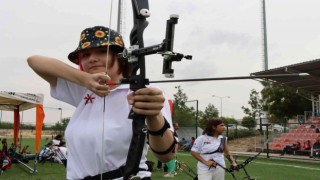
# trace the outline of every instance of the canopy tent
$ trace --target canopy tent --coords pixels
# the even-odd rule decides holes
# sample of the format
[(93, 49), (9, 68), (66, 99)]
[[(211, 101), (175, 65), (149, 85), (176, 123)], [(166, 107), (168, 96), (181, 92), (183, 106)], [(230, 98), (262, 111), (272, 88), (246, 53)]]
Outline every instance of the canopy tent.
[(35, 150), (37, 154), (39, 152), (41, 135), (42, 130), (42, 126), (44, 118), (44, 114), (43, 105), (44, 95), (42, 94), (20, 93), (14, 92), (0, 91), (0, 110), (13, 111), (14, 113), (14, 143), (18, 145), (18, 136), (20, 128), (20, 117), (19, 112), (33, 108), (36, 108), (36, 127)]

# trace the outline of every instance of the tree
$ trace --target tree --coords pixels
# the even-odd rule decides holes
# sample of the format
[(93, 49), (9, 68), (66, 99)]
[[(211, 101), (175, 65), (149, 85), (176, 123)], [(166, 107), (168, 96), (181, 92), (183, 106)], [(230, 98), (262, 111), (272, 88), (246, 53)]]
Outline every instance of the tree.
[(239, 124), (239, 123), (236, 119), (228, 117), (222, 117), (223, 122), (226, 124)]
[(176, 108), (174, 111), (174, 122), (180, 123), (178, 124), (181, 126), (195, 126), (195, 117), (193, 117), (193, 114), (189, 112), (184, 109)]
[(250, 129), (250, 128), (254, 128), (256, 126), (256, 122), (255, 118), (254, 118), (250, 116), (247, 116), (243, 117), (241, 124), (241, 125)]
[(297, 94), (295, 89), (289, 87), (278, 85), (273, 83), (265, 82), (261, 82), (264, 87), (261, 93), (263, 101), (263, 109), (268, 110), (269, 116), (268, 118), (270, 122), (277, 123), (286, 123), (287, 119), (298, 114), (304, 114), (304, 111), (310, 111), (312, 107), (311, 101), (303, 97), (310, 97), (310, 94), (304, 92), (300, 92)]
[(186, 105), (185, 104), (188, 99), (187, 95), (183, 92), (183, 89), (181, 89), (180, 84), (179, 86), (175, 86), (176, 89), (178, 89), (177, 93), (174, 94), (174, 107), (176, 108), (180, 108), (182, 109), (186, 107)]
[(187, 100), (188, 102), (188, 98), (187, 96), (183, 91), (180, 86), (178, 86), (174, 87), (178, 89), (177, 93), (174, 94), (174, 98), (173, 103), (174, 107), (173, 116), (173, 120), (174, 122), (178, 122), (180, 126), (195, 126), (196, 120), (196, 113), (194, 108), (192, 107), (188, 107), (186, 104)]
[(62, 126), (61, 124), (62, 128), (62, 129), (64, 132), (70, 120), (70, 117), (66, 117), (68, 118), (63, 118), (62, 121)]
[(261, 116), (261, 112), (263, 107), (263, 101), (260, 97), (259, 92), (258, 92), (254, 89), (252, 89), (250, 95), (250, 101), (249, 99), (248, 103), (251, 107), (252, 108), (248, 108), (243, 106), (241, 108), (243, 109), (244, 113), (253, 118), (254, 119), (256, 119), (256, 116), (260, 117)]
[(68, 118), (63, 118), (61, 122), (60, 121), (56, 122), (54, 126), (52, 126), (52, 129), (55, 130), (55, 133), (60, 133), (64, 132), (70, 120), (70, 117), (66, 117)]
[(214, 118), (212, 117), (217, 117), (219, 116), (219, 112), (218, 110), (213, 104), (209, 103), (210, 104), (206, 107), (204, 112), (202, 114), (201, 112), (201, 117), (199, 121), (199, 123), (202, 127), (206, 126), (207, 123), (209, 119)]

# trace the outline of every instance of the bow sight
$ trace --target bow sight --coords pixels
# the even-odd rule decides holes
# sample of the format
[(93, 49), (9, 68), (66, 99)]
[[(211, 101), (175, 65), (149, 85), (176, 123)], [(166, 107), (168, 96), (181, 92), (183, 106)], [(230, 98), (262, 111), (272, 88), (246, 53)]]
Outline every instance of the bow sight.
[[(163, 68), (162, 72), (165, 76), (166, 77), (173, 78), (174, 76), (174, 71), (172, 68), (172, 62), (175, 61), (180, 61), (184, 58), (188, 60), (189, 60), (193, 59), (191, 55), (186, 55), (179, 53), (173, 52), (174, 34), (175, 25), (179, 22), (178, 21), (179, 16), (174, 14), (170, 15), (170, 19), (167, 20), (166, 33), (166, 34), (165, 38), (161, 44), (159, 44), (151, 46), (139, 48), (139, 44), (135, 44), (126, 49), (121, 53), (119, 54), (121, 58), (123, 58), (127, 59), (129, 63), (134, 63), (138, 62), (138, 57), (141, 56), (149, 55), (154, 54), (161, 54), (163, 57)], [(144, 8), (139, 11), (141, 16), (145, 17), (145, 18), (150, 16), (149, 10)], [(133, 67), (134, 70), (137, 71), (137, 67)], [(131, 35), (132, 37), (132, 33), (131, 31)]]

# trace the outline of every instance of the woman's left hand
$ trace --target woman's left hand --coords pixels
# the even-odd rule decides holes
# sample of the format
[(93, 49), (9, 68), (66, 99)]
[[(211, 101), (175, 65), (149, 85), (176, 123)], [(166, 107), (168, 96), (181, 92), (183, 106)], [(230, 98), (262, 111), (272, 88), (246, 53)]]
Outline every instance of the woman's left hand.
[(148, 87), (150, 88), (143, 88), (129, 94), (127, 97), (129, 104), (133, 106), (133, 111), (138, 114), (149, 116), (156, 116), (160, 114), (162, 109), (164, 105), (165, 98), (161, 90), (156, 88), (152, 88)]
[(239, 170), (236, 162), (233, 162), (232, 165), (233, 166), (235, 170)]

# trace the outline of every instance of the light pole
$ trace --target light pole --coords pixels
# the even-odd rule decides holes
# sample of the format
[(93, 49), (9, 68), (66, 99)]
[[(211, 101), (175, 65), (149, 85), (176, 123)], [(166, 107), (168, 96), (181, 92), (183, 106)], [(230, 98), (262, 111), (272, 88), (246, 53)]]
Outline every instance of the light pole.
[(222, 102), (223, 98), (230, 98), (230, 96), (225, 96), (221, 97), (221, 96), (212, 95), (212, 97), (220, 98), (220, 116), (222, 119)]
[(186, 103), (189, 102), (196, 102), (196, 137), (194, 138), (197, 138), (198, 128), (197, 130), (198, 126), (198, 100), (188, 100), (190, 101), (186, 101)]
[(60, 133), (61, 135), (62, 125), (62, 108), (58, 108), (60, 111)]
[(62, 108), (49, 107), (45, 107), (43, 108), (56, 109), (60, 110), (60, 122), (59, 123), (61, 127), (60, 128), (59, 132), (61, 135), (62, 123)]

